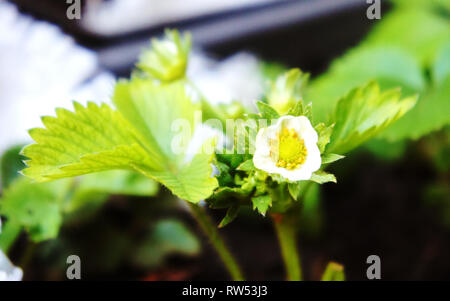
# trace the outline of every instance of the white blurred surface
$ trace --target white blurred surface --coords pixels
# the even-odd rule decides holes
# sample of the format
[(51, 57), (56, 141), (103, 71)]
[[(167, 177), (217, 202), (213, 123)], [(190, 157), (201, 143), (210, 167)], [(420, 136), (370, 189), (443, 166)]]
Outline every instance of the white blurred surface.
[[(115, 80), (114, 76), (108, 72), (99, 73), (98, 59), (95, 53), (79, 46), (68, 36), (62, 33), (56, 26), (21, 15), (12, 4), (0, 1), (0, 74), (0, 153), (15, 144), (22, 144), (31, 142), (27, 131), (31, 128), (41, 126), (40, 116), (53, 115), (56, 107), (72, 108), (72, 100), (85, 104), (87, 101), (110, 102)], [(238, 53), (222, 61), (214, 60), (197, 49), (191, 55), (187, 74), (211, 103), (229, 103), (235, 99), (249, 106), (262, 95), (263, 88), (258, 59), (249, 53)]]
[(81, 20), (81, 26), (90, 31), (98, 34), (107, 35), (115, 35), (143, 29), (160, 24), (165, 24), (212, 13), (235, 9), (284, 0), (182, 0), (115, 0), (105, 1), (89, 0), (87, 4), (86, 12)]
[(91, 100), (100, 101), (108, 99), (114, 85), (114, 78), (111, 74), (105, 73), (98, 75), (98, 67), (97, 58), (94, 53), (79, 46), (69, 37), (61, 32), (57, 27), (47, 23), (34, 20), (27, 16), (20, 15), (15, 6), (5, 2), (0, 2), (0, 147), (0, 153), (15, 143), (24, 143), (29, 141), (27, 130), (33, 127), (40, 126), (40, 115), (53, 115), (55, 107), (62, 107), (71, 108), (71, 102), (75, 99), (82, 103)]
[[(246, 106), (251, 107), (254, 103), (263, 93), (263, 80), (260, 69), (260, 63), (256, 56), (246, 52), (240, 52), (220, 62), (205, 62), (203, 68), (189, 68), (188, 75), (209, 101), (214, 104), (221, 103), (229, 103), (234, 100), (242, 102)], [(196, 62), (195, 57), (191, 65), (195, 65)]]

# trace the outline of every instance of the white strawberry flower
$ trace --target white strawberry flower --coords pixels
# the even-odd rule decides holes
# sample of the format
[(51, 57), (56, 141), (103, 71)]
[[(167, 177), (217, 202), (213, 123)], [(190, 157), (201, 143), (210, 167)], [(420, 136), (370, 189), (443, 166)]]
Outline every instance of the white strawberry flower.
[(259, 130), (256, 137), (255, 150), (253, 161), (255, 167), (271, 174), (278, 174), (292, 182), (303, 180), (309, 180), (314, 172), (320, 168), (321, 164), (321, 156), (320, 151), (317, 145), (318, 139), (318, 135), (308, 118), (304, 116), (283, 116), (277, 120), (276, 124)]

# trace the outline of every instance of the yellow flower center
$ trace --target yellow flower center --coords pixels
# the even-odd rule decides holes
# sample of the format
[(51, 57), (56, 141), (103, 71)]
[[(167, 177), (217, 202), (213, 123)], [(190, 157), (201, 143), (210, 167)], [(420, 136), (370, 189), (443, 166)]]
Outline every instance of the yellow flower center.
[[(277, 161), (276, 166), (292, 170), (303, 164), (305, 162), (307, 154), (307, 150), (304, 143), (304, 140), (300, 138), (294, 129), (289, 129), (285, 128), (280, 132), (278, 134), (278, 146), (275, 141), (271, 141), (271, 156)], [(275, 149), (278, 147), (278, 150)]]

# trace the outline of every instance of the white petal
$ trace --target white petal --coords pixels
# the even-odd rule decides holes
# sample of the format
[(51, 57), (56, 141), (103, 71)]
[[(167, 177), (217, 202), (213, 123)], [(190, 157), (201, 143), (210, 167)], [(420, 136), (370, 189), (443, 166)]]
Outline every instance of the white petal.
[(11, 263), (4, 253), (0, 250), (0, 281), (18, 281), (22, 280), (23, 273), (21, 269), (14, 266)]

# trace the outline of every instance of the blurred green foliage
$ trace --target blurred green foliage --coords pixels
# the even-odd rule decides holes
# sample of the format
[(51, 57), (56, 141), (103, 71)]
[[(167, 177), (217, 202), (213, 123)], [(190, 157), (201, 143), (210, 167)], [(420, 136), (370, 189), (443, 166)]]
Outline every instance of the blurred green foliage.
[(417, 93), (421, 96), (416, 107), (386, 130), (380, 133), (379, 137), (395, 141), (411, 138), (416, 139), (433, 131), (437, 130), (450, 123), (449, 83), (447, 79), (449, 75), (448, 66), (450, 59), (449, 55), (450, 33), (450, 13), (448, 5), (443, 1), (394, 1), (394, 8), (389, 12), (377, 23), (364, 41), (333, 62), (327, 72), (313, 80), (305, 96), (307, 100), (313, 102), (314, 112), (314, 119), (321, 121), (330, 118), (335, 103), (353, 87), (373, 79), (380, 83), (382, 89), (401, 87), (404, 95), (411, 95)]

